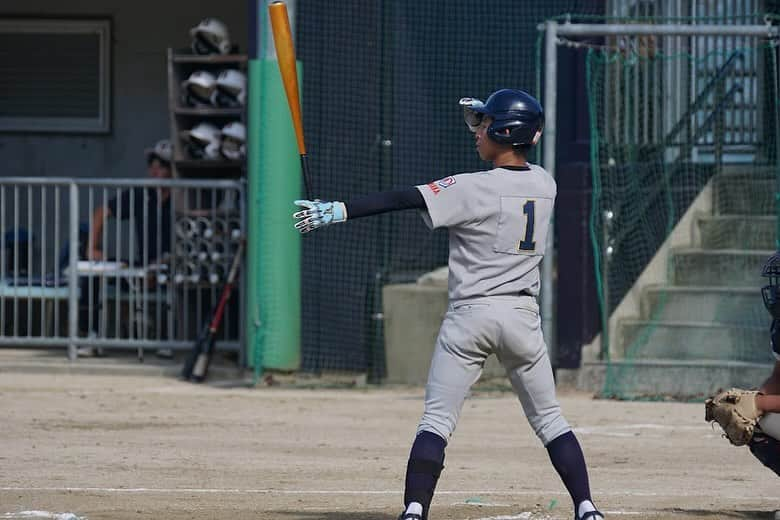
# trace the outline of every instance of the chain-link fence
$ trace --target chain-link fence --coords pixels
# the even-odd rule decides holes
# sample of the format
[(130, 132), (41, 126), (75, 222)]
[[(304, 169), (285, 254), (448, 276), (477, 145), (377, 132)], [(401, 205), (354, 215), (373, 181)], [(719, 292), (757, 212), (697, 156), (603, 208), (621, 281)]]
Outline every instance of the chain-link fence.
[[(501, 87), (521, 88), (540, 96), (536, 80), (538, 24), (551, 17), (574, 9), (596, 15), (603, 13), (603, 2), (549, 1), (518, 2), (476, 1), (417, 3), (406, 1), (340, 2), (337, 10), (331, 2), (300, 2), (297, 14), (298, 55), (303, 64), (303, 113), (316, 197), (345, 201), (363, 194), (421, 184), (450, 174), (484, 168), (473, 149), (473, 137), (464, 126), (458, 100), (465, 96), (484, 97)], [(303, 243), (302, 292), (302, 369), (306, 371), (339, 370), (368, 371), (375, 379), (383, 376), (385, 360), (381, 290), (387, 283), (414, 281), (422, 274), (447, 263), (447, 232), (429, 232), (416, 212), (404, 212), (354, 221), (310, 236)]]

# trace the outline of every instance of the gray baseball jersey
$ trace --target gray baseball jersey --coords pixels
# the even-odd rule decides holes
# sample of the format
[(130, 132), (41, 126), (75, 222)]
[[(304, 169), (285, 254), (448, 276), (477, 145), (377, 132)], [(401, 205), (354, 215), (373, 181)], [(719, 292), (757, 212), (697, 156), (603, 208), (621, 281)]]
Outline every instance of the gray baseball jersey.
[(474, 297), (516, 295), (526, 292), (534, 296), (539, 294), (539, 264), (544, 253), (556, 194), (555, 180), (541, 167), (531, 164), (527, 170), (499, 168), (481, 172), (460, 174), (417, 187), (425, 199), (427, 210), (422, 216), (430, 228), (449, 227), (449, 298), (453, 302)]
[(553, 178), (539, 166), (533, 165), (524, 169), (497, 168), (488, 171), (455, 175), (417, 187), (424, 197), (428, 210), (421, 214), (430, 228), (448, 227), (449, 231), (449, 290), (450, 306), (439, 331), (426, 386), (425, 410), (417, 431), (432, 431), (447, 440), (453, 432), (470, 386), (479, 378), (487, 356), (495, 354), (506, 371), (532, 428), (545, 445), (570, 429), (556, 399), (553, 375), (542, 332), (536, 296), (540, 285), (538, 266), (544, 253), (556, 195), (556, 186)]

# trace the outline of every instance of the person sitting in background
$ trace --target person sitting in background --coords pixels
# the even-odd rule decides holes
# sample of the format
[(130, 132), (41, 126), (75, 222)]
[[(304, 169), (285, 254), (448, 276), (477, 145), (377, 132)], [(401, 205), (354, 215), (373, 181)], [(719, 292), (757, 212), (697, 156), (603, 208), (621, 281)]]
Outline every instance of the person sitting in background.
[[(169, 188), (138, 187), (122, 190), (120, 194), (94, 210), (91, 218), (89, 238), (87, 249), (87, 260), (94, 261), (110, 260), (103, 249), (103, 231), (106, 221), (110, 218), (127, 220), (133, 217), (136, 249), (133, 265), (142, 265), (161, 261), (171, 248), (171, 197)], [(145, 150), (148, 176), (155, 179), (171, 179), (172, 146), (169, 140), (160, 140), (151, 148)], [(100, 311), (99, 307), (100, 283), (92, 283), (91, 292), (93, 305), (89, 305), (90, 284), (88, 277), (83, 277), (80, 282), (81, 290), (81, 307), (91, 313), (91, 329), (88, 335), (97, 336)], [(103, 348), (82, 347), (78, 352), (82, 356), (103, 355)], [(158, 349), (157, 356), (168, 358), (172, 357), (171, 349)], [(88, 323), (89, 315), (83, 313), (79, 323)]]

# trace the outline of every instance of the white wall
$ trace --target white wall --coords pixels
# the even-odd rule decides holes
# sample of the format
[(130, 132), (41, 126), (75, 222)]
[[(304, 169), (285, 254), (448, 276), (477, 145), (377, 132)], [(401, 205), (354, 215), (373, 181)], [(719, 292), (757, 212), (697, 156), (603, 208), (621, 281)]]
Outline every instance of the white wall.
[(248, 13), (247, 0), (225, 0), (218, 2), (199, 0), (136, 0), (132, 1), (106, 0), (81, 0), (64, 2), (60, 0), (13, 0), (0, 4), (0, 19), (5, 14), (37, 16), (104, 16), (112, 18), (112, 118), (111, 133), (102, 135), (0, 133), (0, 176), (140, 177), (145, 175), (144, 148), (169, 135), (167, 108), (167, 79), (166, 52), (168, 47), (184, 48), (190, 45), (188, 29), (207, 16), (219, 18), (226, 23), (231, 33), (231, 39), (238, 43), (242, 52), (247, 50)]

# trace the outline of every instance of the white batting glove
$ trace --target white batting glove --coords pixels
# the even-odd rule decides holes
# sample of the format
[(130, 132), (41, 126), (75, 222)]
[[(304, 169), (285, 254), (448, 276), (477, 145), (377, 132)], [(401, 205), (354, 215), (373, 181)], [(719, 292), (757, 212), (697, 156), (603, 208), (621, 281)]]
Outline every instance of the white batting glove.
[(343, 222), (347, 220), (347, 214), (345, 204), (339, 201), (325, 202), (318, 200), (311, 201), (307, 200), (295, 200), (293, 204), (307, 209), (293, 213), (293, 218), (298, 219), (294, 227), (301, 233), (306, 233), (319, 228), (335, 223)]
[(484, 104), (480, 99), (466, 97), (460, 99), (459, 104), (463, 109), (464, 119), (471, 132), (475, 133), (479, 126), (484, 115), (474, 110), (474, 108), (483, 108)]

